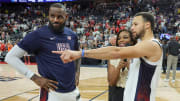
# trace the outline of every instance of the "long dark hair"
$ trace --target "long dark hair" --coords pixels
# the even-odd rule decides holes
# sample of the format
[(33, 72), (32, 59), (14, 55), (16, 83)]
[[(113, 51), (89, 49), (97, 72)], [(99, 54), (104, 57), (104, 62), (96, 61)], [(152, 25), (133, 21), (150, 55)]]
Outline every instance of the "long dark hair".
[(124, 29), (122, 30), (120, 30), (118, 34), (117, 32), (116, 42), (116, 46), (119, 46), (118, 42), (120, 33), (123, 32), (128, 32), (130, 37), (131, 41), (129, 45), (135, 45), (136, 43), (136, 42), (133, 38), (132, 32), (130, 30)]

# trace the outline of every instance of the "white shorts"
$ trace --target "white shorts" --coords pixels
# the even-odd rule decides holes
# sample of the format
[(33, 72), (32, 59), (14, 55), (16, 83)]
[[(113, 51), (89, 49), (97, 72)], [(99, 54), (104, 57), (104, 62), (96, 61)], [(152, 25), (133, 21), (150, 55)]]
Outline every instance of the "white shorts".
[(31, 55), (26, 52), (24, 55), (25, 56), (29, 56)]
[(80, 98), (80, 94), (78, 88), (77, 88), (71, 92), (66, 93), (62, 93), (53, 91), (50, 91), (48, 95), (48, 100), (46, 101), (81, 101)]

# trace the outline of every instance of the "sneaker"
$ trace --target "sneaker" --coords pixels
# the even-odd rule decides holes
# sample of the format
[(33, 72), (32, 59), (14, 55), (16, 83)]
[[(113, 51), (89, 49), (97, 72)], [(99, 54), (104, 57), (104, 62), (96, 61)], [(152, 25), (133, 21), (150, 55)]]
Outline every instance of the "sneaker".
[(175, 80), (170, 81), (173, 83), (175, 83)]
[(165, 82), (169, 82), (169, 79), (164, 79)]

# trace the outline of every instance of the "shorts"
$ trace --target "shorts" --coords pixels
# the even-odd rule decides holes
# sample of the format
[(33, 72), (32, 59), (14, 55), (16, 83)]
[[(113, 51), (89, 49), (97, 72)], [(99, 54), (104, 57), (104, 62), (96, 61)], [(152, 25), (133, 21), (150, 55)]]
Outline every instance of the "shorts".
[[(52, 91), (51, 90), (48, 94), (47, 91), (41, 91), (40, 101), (81, 101), (80, 96), (80, 94), (78, 88), (77, 88), (71, 92), (64, 93)], [(42, 90), (44, 90), (43, 88)]]
[(123, 101), (124, 92), (124, 88), (120, 87), (113, 86), (109, 86), (109, 99), (108, 97), (109, 101)]
[(26, 52), (24, 55), (25, 56), (32, 56)]

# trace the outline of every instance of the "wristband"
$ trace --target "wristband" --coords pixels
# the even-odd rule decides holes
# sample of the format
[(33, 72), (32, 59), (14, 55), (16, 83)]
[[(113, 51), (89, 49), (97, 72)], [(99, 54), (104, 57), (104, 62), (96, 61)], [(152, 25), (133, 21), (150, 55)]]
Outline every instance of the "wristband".
[(84, 57), (84, 49), (82, 49), (82, 53), (81, 56)]

